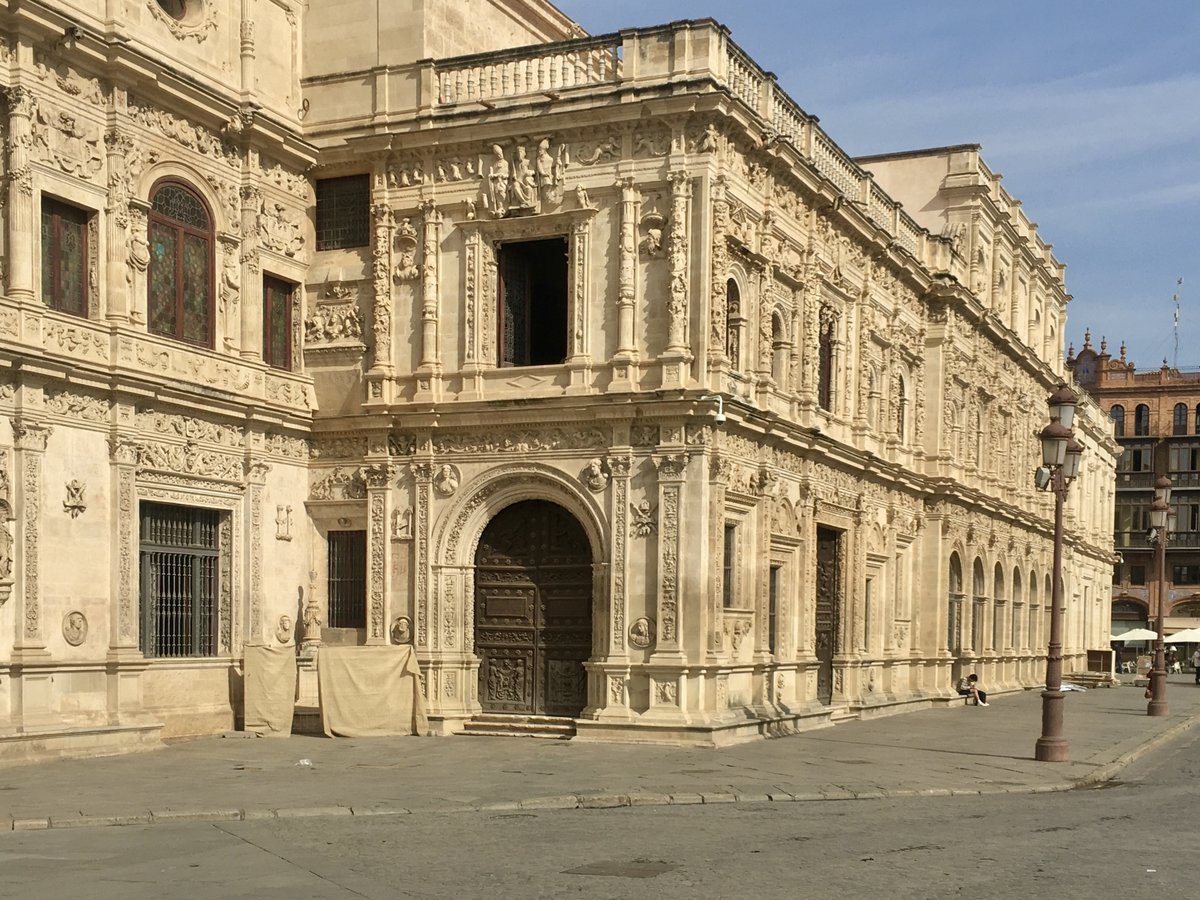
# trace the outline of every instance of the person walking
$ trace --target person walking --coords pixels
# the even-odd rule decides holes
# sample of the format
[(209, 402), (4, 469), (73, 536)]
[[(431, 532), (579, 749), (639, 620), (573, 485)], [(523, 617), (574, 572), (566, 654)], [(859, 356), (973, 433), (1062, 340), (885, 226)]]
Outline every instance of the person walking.
[(956, 688), (958, 694), (969, 698), (973, 697), (977, 705), (985, 707), (989, 706), (986, 692), (980, 689), (978, 683), (978, 676), (974, 673), (959, 679)]
[(1194, 669), (1196, 683), (1200, 685), (1200, 647), (1192, 654), (1192, 661)]

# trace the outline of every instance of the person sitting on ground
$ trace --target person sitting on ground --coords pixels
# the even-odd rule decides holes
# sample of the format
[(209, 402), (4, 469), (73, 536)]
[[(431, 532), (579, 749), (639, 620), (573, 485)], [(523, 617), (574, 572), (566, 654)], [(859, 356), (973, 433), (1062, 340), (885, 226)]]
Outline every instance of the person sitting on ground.
[(978, 676), (974, 673), (959, 679), (956, 688), (958, 694), (963, 696), (972, 697), (975, 699), (977, 705), (987, 707), (988, 705), (986, 692), (980, 689), (978, 685)]

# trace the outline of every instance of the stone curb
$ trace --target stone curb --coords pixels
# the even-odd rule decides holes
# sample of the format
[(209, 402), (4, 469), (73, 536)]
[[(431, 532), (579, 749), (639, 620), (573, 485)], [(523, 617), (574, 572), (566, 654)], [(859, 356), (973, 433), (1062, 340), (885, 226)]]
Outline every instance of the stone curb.
[(1179, 722), (1083, 776), (1051, 783), (1003, 788), (886, 788), (876, 785), (864, 790), (833, 785), (816, 792), (798, 792), (775, 786), (758, 794), (729, 791), (662, 793), (636, 792), (617, 794), (581, 793), (430, 808), (371, 806), (327, 806), (276, 808), (165, 809), (130, 815), (9, 816), (0, 820), (0, 831), (24, 831), (71, 828), (239, 821), (337, 816), (370, 817), (411, 815), (417, 813), (499, 812), (623, 808), (628, 807), (798, 802), (821, 802), (938, 797), (1053, 793), (1091, 787), (1111, 780), (1125, 767), (1200, 723), (1200, 713)]

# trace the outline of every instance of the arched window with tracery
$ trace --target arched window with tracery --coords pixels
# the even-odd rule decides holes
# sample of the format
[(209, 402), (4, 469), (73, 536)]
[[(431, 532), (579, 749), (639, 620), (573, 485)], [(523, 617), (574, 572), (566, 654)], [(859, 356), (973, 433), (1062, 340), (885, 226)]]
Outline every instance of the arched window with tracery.
[(1173, 435), (1186, 435), (1188, 430), (1188, 408), (1186, 404), (1182, 403), (1178, 403), (1174, 405), (1173, 414), (1173, 420), (1172, 431)]
[(213, 275), (214, 232), (211, 213), (205, 201), (193, 190), (182, 182), (167, 179), (156, 183), (151, 193), (148, 232), (150, 251), (147, 300), (148, 326), (150, 332), (201, 346), (212, 347), (214, 334)]
[(1109, 413), (1110, 418), (1113, 422), (1114, 434), (1117, 438), (1125, 436), (1125, 411), (1122, 405), (1117, 404), (1112, 406)]
[(1011, 604), (1011, 621), (1010, 646), (1015, 650), (1021, 650), (1020, 620), (1023, 612), (1023, 584), (1020, 570), (1015, 568), (1013, 572), (1013, 580)]
[(1148, 436), (1150, 427), (1150, 413), (1148, 405), (1144, 404), (1140, 404), (1136, 407), (1135, 414), (1135, 436)]
[(987, 599), (985, 577), (983, 562), (980, 558), (976, 558), (973, 569), (973, 582), (971, 636), (971, 648), (977, 656), (982, 651), (983, 629), (986, 603)]
[(1001, 564), (997, 562), (994, 571), (993, 613), (992, 632), (992, 650), (998, 652), (1004, 648), (1004, 639), (1003, 630), (1005, 603), (1005, 588), (1004, 573)]

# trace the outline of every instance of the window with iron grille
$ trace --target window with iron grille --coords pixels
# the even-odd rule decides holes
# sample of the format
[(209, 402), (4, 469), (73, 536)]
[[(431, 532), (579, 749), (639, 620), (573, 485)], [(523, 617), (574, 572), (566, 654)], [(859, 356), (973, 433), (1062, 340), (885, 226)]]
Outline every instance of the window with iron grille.
[(331, 531), (328, 535), (328, 626), (335, 628), (365, 628), (366, 612), (366, 531)]
[(315, 186), (316, 200), (316, 247), (317, 251), (343, 249), (367, 246), (370, 242), (370, 186), (368, 174), (362, 174), (326, 179), (318, 179)]
[(53, 309), (79, 316), (87, 316), (88, 290), (88, 242), (89, 212), (44, 196), (41, 208), (42, 297), (46, 305)]
[(294, 285), (264, 274), (263, 291), (263, 360), (267, 365), (282, 369), (292, 369), (292, 350), (291, 333), (292, 323), (291, 310)]
[(199, 657), (215, 655), (219, 569), (219, 531), (221, 513), (211, 510), (143, 502), (140, 507), (141, 647), (147, 657)]

